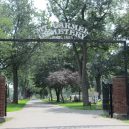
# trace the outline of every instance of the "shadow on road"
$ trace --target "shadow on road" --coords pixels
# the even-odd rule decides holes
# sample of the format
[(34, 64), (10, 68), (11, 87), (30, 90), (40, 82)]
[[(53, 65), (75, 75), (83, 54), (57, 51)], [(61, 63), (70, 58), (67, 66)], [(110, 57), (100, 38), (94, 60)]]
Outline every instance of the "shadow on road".
[(31, 107), (36, 108), (41, 108), (45, 109), (48, 113), (52, 112), (57, 113), (71, 113), (69, 114), (73, 113), (75, 114), (90, 115), (102, 115), (103, 113), (103, 111), (101, 110), (83, 110), (71, 109), (66, 107), (62, 107), (58, 105), (51, 104), (42, 102), (38, 102), (36, 101), (34, 102), (33, 100), (33, 103), (30, 103), (25, 106), (25, 108), (33, 108)]
[(125, 127), (129, 128), (129, 125), (82, 125), (76, 126), (72, 125), (74, 126), (58, 126), (44, 127), (34, 127), (28, 128), (30, 127), (22, 128), (5, 128), (8, 129), (81, 129), (82, 127), (82, 129), (86, 128), (84, 129), (89, 128), (95, 128), (102, 129), (100, 128), (107, 129), (105, 128), (109, 129), (107, 128), (110, 127), (115, 128), (113, 127), (120, 129)]
[(53, 107), (53, 105), (42, 103), (44, 102), (33, 102), (31, 105), (31, 103), (26, 105), (25, 108), (33, 107), (36, 108), (36, 107), (39, 108), (49, 108)]
[(52, 107), (54, 108), (50, 108), (46, 111), (48, 112), (61, 113), (71, 113), (78, 114), (87, 115), (85, 114), (90, 115), (102, 115), (103, 113), (103, 111), (101, 110), (83, 110), (71, 109), (64, 107)]

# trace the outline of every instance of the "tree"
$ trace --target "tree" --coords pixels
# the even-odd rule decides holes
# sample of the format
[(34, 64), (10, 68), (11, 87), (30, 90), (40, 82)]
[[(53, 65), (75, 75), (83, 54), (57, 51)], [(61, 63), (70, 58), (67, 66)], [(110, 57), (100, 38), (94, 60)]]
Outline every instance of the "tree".
[[(10, 30), (9, 35), (15, 39), (16, 38), (20, 38), (18, 39), (24, 38), (28, 38), (32, 36), (33, 36), (34, 32), (32, 29), (33, 25), (34, 26), (32, 22), (31, 23), (33, 11), (32, 8), (32, 3), (27, 0), (20, 1), (14, 0), (9, 0), (6, 4), (8, 8), (4, 11), (8, 13), (4, 15), (10, 18), (12, 22), (12, 27), (11, 25), (12, 30)], [(25, 43), (12, 42), (11, 44), (10, 42), (10, 47), (11, 51), (9, 54), (9, 56), (6, 61), (7, 64), (5, 65), (9, 66), (12, 71), (13, 75), (14, 92), (13, 101), (14, 103), (18, 103), (18, 71), (21, 66), (21, 65), (25, 64), (25, 63), (30, 57), (32, 53), (36, 47), (37, 45), (36, 43), (32, 43), (24, 44)]]
[(60, 94), (63, 102), (64, 102), (64, 99), (62, 93), (63, 88), (67, 85), (67, 81), (66, 77), (69, 75), (70, 71), (66, 70), (60, 70), (62, 71), (57, 71), (49, 74), (48, 78), (47, 79), (49, 83), (49, 85), (52, 89), (53, 87), (56, 93), (57, 98), (57, 102), (60, 102)]
[(68, 83), (70, 86), (72, 93), (77, 92), (78, 92), (79, 96), (79, 101), (81, 101), (81, 93), (80, 80), (79, 74), (76, 70), (76, 72), (72, 72), (72, 73), (68, 75), (67, 79)]
[[(65, 1), (61, 0), (49, 0), (50, 4), (49, 8), (54, 15), (60, 20), (58, 21), (72, 22), (80, 24), (87, 28), (88, 33), (85, 39), (89, 40), (94, 39), (101, 39), (104, 37), (106, 37), (106, 35), (104, 35), (105, 27), (106, 22), (105, 21), (110, 12), (112, 1), (113, 0), (107, 0), (105, 1), (101, 0), (97, 1), (95, 0), (91, 1), (85, 0), (78, 1), (70, 0)], [(81, 85), (83, 100), (83, 104), (84, 106), (88, 104), (89, 103), (88, 92), (88, 77), (86, 65), (88, 61), (87, 58), (88, 43), (84, 42), (83, 43), (79, 45), (73, 44), (73, 50), (74, 50), (78, 66), (79, 75), (81, 80)], [(81, 51), (81, 54), (79, 54), (78, 49)]]
[(68, 87), (69, 84), (71, 87), (76, 86), (78, 86), (79, 82), (79, 74), (77, 72), (73, 72), (69, 70), (65, 69), (57, 71), (56, 72), (50, 73), (47, 79), (49, 83), (49, 86), (55, 90), (57, 98), (57, 102), (60, 102), (60, 95), (61, 97), (63, 102), (64, 102), (64, 98), (62, 92), (64, 88)]
[(115, 24), (114, 37), (118, 38), (122, 38), (127, 39), (129, 36), (129, 26), (128, 28), (129, 22), (129, 12), (127, 12), (127, 13), (120, 17), (118, 17)]
[(104, 47), (103, 49), (99, 49), (95, 50), (96, 55), (93, 55), (93, 56), (90, 63), (91, 63), (90, 66), (90, 74), (92, 75), (89, 75), (93, 77), (91, 78), (95, 78), (96, 86), (95, 88), (98, 93), (98, 98), (101, 99), (101, 94), (102, 86), (101, 84), (105, 76), (106, 79), (110, 78), (107, 76), (110, 76), (111, 72), (110, 74), (111, 71), (110, 70), (112, 69), (114, 62), (112, 62), (110, 58), (111, 58), (111, 55), (109, 51), (110, 49), (108, 48), (104, 50)]
[[(28, 31), (29, 31), (29, 27), (30, 21), (31, 13), (29, 13), (31, 9), (29, 8), (30, 6), (28, 2), (26, 1), (20, 2), (22, 3), (15, 1), (14, 0), (15, 5), (14, 6), (16, 5), (16, 11), (14, 8), (14, 10), (12, 10), (17, 12), (15, 16), (17, 16), (14, 19), (14, 24), (15, 28), (14, 29), (14, 33), (13, 35), (14, 39), (16, 38), (20, 38), (27, 37), (31, 34), (27, 33), (24, 33)], [(18, 103), (18, 70), (20, 66), (21, 65), (26, 61), (25, 57), (26, 57), (25, 53), (28, 52), (28, 51), (31, 46), (26, 45), (28, 44), (23, 44), (22, 42), (22, 44), (15, 42), (14, 42), (12, 46), (14, 51), (12, 55), (12, 60), (11, 58), (12, 66), (13, 74), (14, 90), (14, 96), (13, 101), (14, 103)], [(23, 59), (25, 60), (21, 60), (21, 56)], [(29, 14), (28, 16), (25, 14)], [(26, 10), (27, 9), (29, 10)]]
[(56, 44), (49, 43), (45, 44), (41, 44), (41, 46), (37, 49), (36, 49), (35, 53), (31, 58), (33, 66), (32, 66), (31, 70), (33, 74), (33, 78), (35, 86), (35, 87), (40, 88), (42, 92), (45, 90), (47, 90), (50, 96), (50, 97), (52, 101), (52, 88), (47, 86), (46, 78), (47, 78), (50, 72), (54, 73), (52, 72), (58, 71), (64, 68), (68, 69), (72, 71), (75, 71), (77, 68), (75, 61), (73, 57), (73, 53), (71, 53), (72, 48), (70, 46), (62, 44)]

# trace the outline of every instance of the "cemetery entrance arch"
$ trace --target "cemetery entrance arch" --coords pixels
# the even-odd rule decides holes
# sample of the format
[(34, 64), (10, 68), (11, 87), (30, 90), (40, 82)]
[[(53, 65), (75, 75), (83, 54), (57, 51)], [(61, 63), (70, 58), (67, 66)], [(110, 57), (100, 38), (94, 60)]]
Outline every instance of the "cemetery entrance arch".
[[(34, 38), (22, 39), (14, 39), (12, 38), (8, 39), (4, 39), (0, 38), (0, 42), (20, 42), (24, 43), (31, 42), (40, 42), (45, 43), (49, 42), (56, 43), (83, 43), (81, 44), (90, 43), (100, 43), (98, 44), (107, 43), (122, 43), (124, 47), (124, 63), (125, 79), (126, 91), (126, 95), (127, 101), (125, 102), (128, 107), (128, 115), (129, 113), (129, 97), (127, 93), (129, 93), (127, 73), (127, 64), (126, 45), (127, 47), (126, 42), (127, 41), (121, 40), (87, 40), (86, 37), (88, 33), (87, 29), (85, 27), (78, 25), (70, 23), (54, 23), (48, 26), (47, 25), (43, 26), (39, 26), (34, 34), (38, 36)], [(3, 109), (0, 105), (0, 115), (1, 115), (0, 117), (4, 117), (1, 114), (1, 112), (5, 111), (5, 109)], [(5, 102), (5, 97), (3, 97), (0, 101), (3, 102)], [(3, 90), (0, 86), (0, 91)]]

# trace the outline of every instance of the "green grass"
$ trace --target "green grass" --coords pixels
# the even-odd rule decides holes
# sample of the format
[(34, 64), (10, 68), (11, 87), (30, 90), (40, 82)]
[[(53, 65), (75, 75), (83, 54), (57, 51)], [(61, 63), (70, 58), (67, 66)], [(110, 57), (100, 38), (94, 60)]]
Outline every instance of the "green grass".
[(122, 120), (123, 122), (129, 124), (129, 120)]
[(46, 103), (55, 104), (60, 104), (61, 103), (62, 105), (62, 102), (57, 102), (56, 99), (53, 99), (53, 101), (49, 101), (49, 99), (43, 99), (42, 101)]
[(71, 102), (67, 103), (63, 103), (58, 105), (62, 106), (74, 109), (85, 110), (102, 110), (102, 104), (100, 102), (96, 104), (91, 104), (91, 106), (83, 106), (83, 103), (81, 102)]
[(91, 104), (91, 106), (86, 106), (84, 107), (82, 102), (67, 102), (67, 101), (64, 103), (61, 102), (57, 103), (56, 100), (54, 100), (51, 102), (50, 103), (48, 99), (44, 99), (43, 102), (45, 102), (53, 104), (58, 104), (58, 105), (70, 108), (74, 109), (83, 110), (102, 110), (102, 102), (97, 102), (97, 104)]
[(20, 100), (19, 99), (18, 104), (15, 104), (11, 103), (7, 105), (7, 112), (12, 112), (21, 110), (26, 104), (29, 100), (27, 99), (22, 99), (24, 100)]

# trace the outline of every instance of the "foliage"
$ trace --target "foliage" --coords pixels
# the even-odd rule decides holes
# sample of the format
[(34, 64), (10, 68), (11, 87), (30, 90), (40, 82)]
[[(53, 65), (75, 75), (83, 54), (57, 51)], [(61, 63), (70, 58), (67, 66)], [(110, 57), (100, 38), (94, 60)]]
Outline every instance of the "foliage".
[[(8, 32), (8, 35), (10, 35), (10, 37), (15, 39), (18, 38), (20, 39), (25, 38), (31, 38), (36, 36), (34, 31), (36, 31), (36, 26), (32, 21), (33, 17), (31, 17), (35, 14), (32, 2), (31, 2), (28, 0), (19, 1), (15, 0), (10, 0), (4, 4), (7, 6), (3, 6), (7, 8), (4, 8), (4, 16), (10, 19), (11, 23), (12, 23), (10, 28), (12, 29)], [(7, 69), (5, 70), (13, 73), (12, 74), (11, 76), (13, 75), (12, 80), (13, 78), (14, 92), (14, 102), (17, 103), (18, 101), (18, 85), (20, 81), (19, 80), (19, 72), (24, 64), (28, 64), (30, 58), (35, 50), (39, 45), (39, 43), (32, 43), (14, 42), (9, 42), (8, 46), (7, 47), (9, 48), (5, 49), (5, 45), (0, 44), (2, 46), (1, 57), (0, 63), (2, 69)], [(3, 28), (7, 28), (9, 26), (2, 26)], [(7, 70), (8, 67), (9, 70)], [(26, 85), (25, 83), (24, 85)]]
[[(100, 40), (108, 38), (111, 38), (109, 34), (104, 32), (108, 32), (106, 30), (106, 24), (108, 20), (106, 19), (110, 19), (110, 14), (112, 13), (111, 9), (112, 10), (113, 1), (111, 0), (104, 0), (106, 1), (100, 0), (98, 1), (94, 0), (90, 1), (86, 0), (86, 1), (83, 0), (79, 1), (69, 0), (65, 1), (61, 0), (49, 0), (49, 8), (50, 12), (54, 13), (54, 15), (60, 20), (58, 21), (70, 22), (74, 22), (74, 23), (82, 25), (82, 26), (87, 28), (87, 36), (83, 39), (96, 40)], [(88, 69), (86, 66), (89, 60), (87, 60), (88, 58), (87, 54), (88, 48), (88, 43), (83, 42), (83, 43), (78, 45), (74, 44), (73, 45), (73, 49), (75, 53), (76, 60), (77, 62), (81, 85), (83, 100), (84, 105), (85, 105), (89, 102), (88, 95), (89, 82), (88, 75)]]
[[(25, 97), (29, 96), (33, 93), (37, 93), (41, 95), (47, 96), (56, 87), (58, 87), (59, 97), (60, 97), (62, 90), (65, 89), (74, 92), (82, 92), (84, 103), (88, 103), (88, 88), (93, 87), (96, 80), (96, 90), (100, 92), (101, 86), (101, 82), (107, 80), (113, 76), (122, 74), (123, 70), (122, 67), (124, 67), (123, 54), (122, 46), (119, 44), (115, 45), (111, 43), (107, 45), (106, 43), (102, 44), (94, 42), (95, 43), (85, 43), (75, 44), (77, 43), (58, 44), (30, 42), (29, 43), (19, 42), (0, 42), (0, 73), (5, 75), (12, 84), (13, 81), (14, 89), (14, 98), (16, 103), (18, 99), (18, 90)], [(119, 38), (126, 39), (128, 38), (129, 13), (128, 8), (129, 3), (125, 0), (118, 0), (120, 1), (112, 0), (91, 0), (93, 1), (85, 0), (49, 0), (48, 7), (50, 15), (44, 11), (36, 11), (34, 7), (33, 2), (29, 0), (24, 0), (20, 1), (16, 0), (9, 0), (0, 2), (0, 38), (17, 38), (21, 39), (26, 38), (38, 38), (39, 36), (37, 32), (37, 29), (44, 25), (51, 25), (50, 17), (52, 13), (57, 17), (59, 21), (66, 22), (70, 22), (81, 25), (87, 28), (87, 35), (84, 39), (91, 40), (96, 40), (115, 39)], [(51, 83), (47, 84), (46, 78), (50, 78), (49, 79)], [(124, 14), (120, 9), (125, 6), (126, 4), (126, 9), (122, 9)]]
[(47, 79), (50, 83), (50, 85), (55, 86), (59, 86), (68, 85), (68, 77), (70, 73), (71, 75), (71, 71), (67, 70), (60, 70), (62, 71), (57, 71), (49, 74), (49, 75)]
[(129, 24), (129, 12), (127, 12), (127, 13), (123, 15), (123, 16), (118, 18), (116, 22), (115, 27), (114, 36), (120, 38), (124, 38), (125, 39), (129, 37), (128, 34), (129, 36), (129, 26), (128, 28)]
[[(63, 70), (57, 71), (49, 74), (48, 78), (47, 78), (50, 88), (56, 89), (55, 90), (57, 97), (57, 102), (61, 101), (60, 100), (60, 96), (59, 98), (60, 94), (63, 98), (62, 92), (63, 88), (65, 88), (69, 86), (67, 85), (75, 86), (76, 84), (76, 87), (79, 79), (79, 75), (78, 75), (76, 71), (76, 73), (72, 73), (70, 70), (64, 69)], [(62, 97), (63, 101), (64, 101), (64, 100)]]

